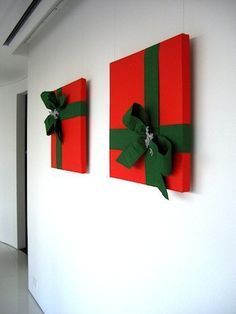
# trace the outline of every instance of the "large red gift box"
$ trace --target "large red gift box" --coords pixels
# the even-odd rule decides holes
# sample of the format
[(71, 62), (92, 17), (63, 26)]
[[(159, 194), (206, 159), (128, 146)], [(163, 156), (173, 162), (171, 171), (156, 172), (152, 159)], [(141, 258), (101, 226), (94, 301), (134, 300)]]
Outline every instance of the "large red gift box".
[[(146, 108), (154, 105), (147, 103), (154, 97), (158, 103), (158, 107), (151, 111), (152, 113), (151, 120), (157, 120), (159, 130), (160, 134), (166, 136), (172, 144), (172, 170), (170, 174), (164, 178), (166, 186), (169, 189), (182, 192), (190, 190), (191, 148), (191, 122), (190, 99), (190, 51), (189, 36), (185, 34), (184, 33), (164, 41), (157, 45), (153, 46), (111, 63), (110, 66), (110, 176), (112, 177), (153, 185), (148, 183), (145, 165), (145, 156), (142, 156), (132, 167), (128, 168), (117, 161), (118, 158), (125, 146), (129, 144), (130, 139), (126, 139), (124, 129), (126, 129), (123, 119), (126, 113), (133, 104), (137, 103)], [(149, 58), (150, 52), (155, 54), (151, 61), (144, 58)], [(145, 78), (149, 75), (149, 81)]]
[(61, 142), (56, 133), (51, 134), (51, 167), (66, 170), (83, 173), (87, 172), (87, 109), (86, 98), (87, 100), (86, 91), (86, 80), (83, 78), (75, 81), (56, 90), (55, 95), (59, 90), (66, 98), (66, 107), (58, 114), (61, 119), (61, 129), (63, 136)]

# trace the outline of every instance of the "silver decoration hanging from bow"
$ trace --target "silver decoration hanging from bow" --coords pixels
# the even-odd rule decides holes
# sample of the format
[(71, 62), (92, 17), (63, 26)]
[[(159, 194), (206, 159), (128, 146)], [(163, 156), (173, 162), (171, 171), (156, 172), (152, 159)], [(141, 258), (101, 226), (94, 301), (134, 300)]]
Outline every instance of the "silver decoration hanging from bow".
[(150, 155), (153, 156), (153, 150), (150, 148), (149, 147), (151, 140), (153, 140), (154, 136), (154, 134), (150, 132), (149, 131), (149, 126), (146, 126), (146, 135), (145, 144), (147, 149), (149, 148)]
[(54, 117), (56, 119), (58, 119), (59, 115), (59, 113), (56, 109), (52, 109), (54, 110), (49, 111), (50, 115)]

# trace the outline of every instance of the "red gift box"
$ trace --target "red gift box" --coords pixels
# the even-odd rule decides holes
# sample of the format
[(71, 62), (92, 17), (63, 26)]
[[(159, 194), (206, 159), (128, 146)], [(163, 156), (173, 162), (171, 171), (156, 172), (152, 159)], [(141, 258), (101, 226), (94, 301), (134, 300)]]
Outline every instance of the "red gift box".
[(79, 107), (78, 113), (72, 117), (65, 117), (61, 119), (61, 128), (63, 136), (62, 142), (61, 143), (56, 133), (51, 134), (51, 167), (66, 170), (84, 173), (87, 171), (87, 119), (85, 111), (86, 105), (86, 80), (82, 78), (62, 87), (61, 90), (62, 94), (66, 96), (66, 105), (65, 112), (71, 109), (70, 106), (79, 106), (83, 105), (83, 110), (82, 114)]
[[(173, 190), (182, 192), (190, 190), (191, 148), (191, 122), (190, 99), (190, 53), (189, 36), (184, 33), (164, 41), (157, 45), (158, 49), (153, 64), (149, 62), (149, 69), (155, 72), (153, 89), (145, 85), (146, 65), (145, 56), (145, 52), (154, 46), (113, 62), (110, 65), (110, 176), (117, 178), (148, 184), (146, 176), (145, 161), (143, 155), (129, 170), (116, 160), (130, 140), (121, 139), (117, 140), (115, 134), (120, 132), (126, 128), (123, 121), (123, 117), (132, 104), (137, 103), (143, 106), (148, 100), (149, 94), (156, 93), (157, 100), (159, 103), (158, 111), (150, 118), (158, 120), (160, 130), (173, 144), (172, 173), (164, 178), (167, 188)], [(178, 131), (178, 138), (172, 137), (168, 135), (168, 129), (174, 129), (175, 127)], [(155, 74), (157, 77), (158, 82), (155, 84)]]

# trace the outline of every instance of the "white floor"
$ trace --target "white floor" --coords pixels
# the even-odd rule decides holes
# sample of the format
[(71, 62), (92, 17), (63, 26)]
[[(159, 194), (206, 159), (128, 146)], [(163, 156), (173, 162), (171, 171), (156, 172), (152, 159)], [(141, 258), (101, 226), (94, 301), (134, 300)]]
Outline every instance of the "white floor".
[(27, 288), (27, 256), (22, 252), (14, 249), (0, 242), (0, 314), (42, 314), (42, 312), (37, 304), (32, 297)]

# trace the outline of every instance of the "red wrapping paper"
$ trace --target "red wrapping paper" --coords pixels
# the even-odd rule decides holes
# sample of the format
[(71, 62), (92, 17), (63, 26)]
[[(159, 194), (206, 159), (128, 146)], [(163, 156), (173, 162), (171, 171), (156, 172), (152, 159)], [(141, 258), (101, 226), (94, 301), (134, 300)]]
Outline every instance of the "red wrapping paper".
[[(159, 98), (160, 106), (159, 110), (160, 120), (160, 125), (191, 124), (190, 95), (190, 57), (189, 36), (185, 34), (181, 34), (160, 43), (159, 50), (159, 78)], [(144, 105), (144, 50), (111, 63), (110, 66), (110, 129), (125, 128), (122, 119), (124, 115), (134, 102)], [(191, 166), (191, 153), (174, 153), (173, 158), (173, 169), (171, 174), (166, 179), (167, 188), (173, 190), (182, 192), (190, 190)], [(116, 161), (122, 150), (114, 149), (110, 149), (110, 176), (113, 177), (145, 184), (145, 166), (143, 157), (130, 169), (128, 169)]]
[[(72, 118), (63, 120), (61, 121), (62, 125), (63, 140), (62, 147), (62, 162), (61, 169), (83, 173), (87, 172), (87, 116), (77, 116)], [(73, 103), (79, 101), (86, 101), (87, 98), (86, 93), (86, 80), (83, 78), (80, 79), (62, 87), (62, 92), (67, 98), (67, 106), (73, 106)], [(57, 164), (56, 157), (57, 159), (56, 148), (56, 134), (54, 133), (51, 137), (51, 167), (57, 168)]]

